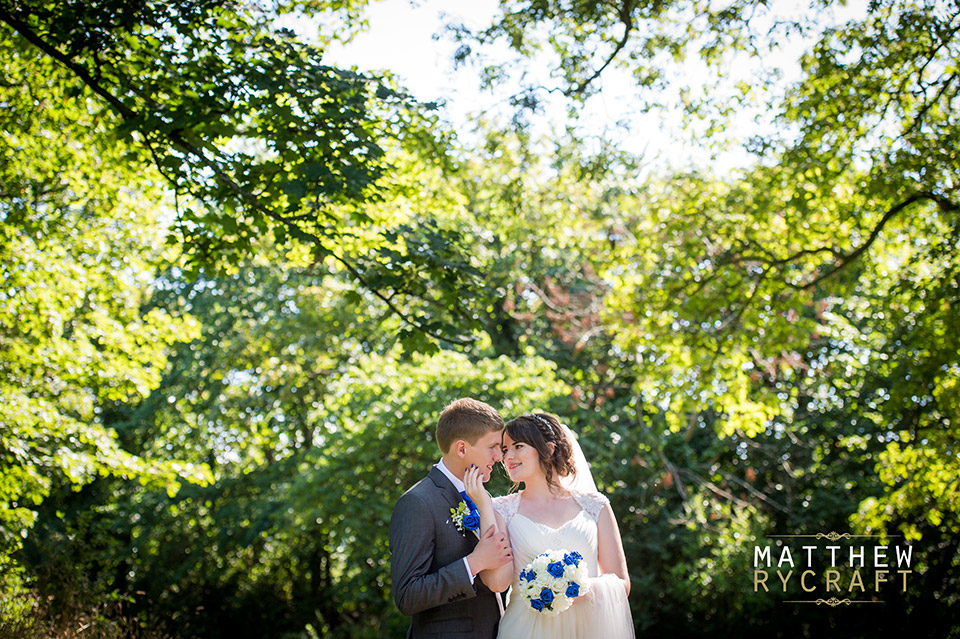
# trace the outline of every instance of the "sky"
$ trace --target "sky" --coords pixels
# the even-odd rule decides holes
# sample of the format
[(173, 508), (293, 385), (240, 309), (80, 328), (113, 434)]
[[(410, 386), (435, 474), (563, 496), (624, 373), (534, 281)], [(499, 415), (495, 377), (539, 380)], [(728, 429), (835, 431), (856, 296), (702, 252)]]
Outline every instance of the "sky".
[(494, 15), (498, 3), (494, 0), (383, 0), (372, 4), (368, 12), (370, 27), (346, 45), (336, 44), (327, 51), (327, 59), (334, 63), (355, 66), (362, 70), (391, 70), (412, 94), (425, 101), (444, 100), (451, 122), (462, 126), (476, 105), (487, 100), (478, 89), (478, 77), (469, 69), (453, 70), (452, 58), (456, 45), (446, 39), (433, 37), (441, 32), (446, 22), (461, 22), (474, 27), (482, 26)]
[[(454, 70), (452, 58), (456, 45), (449, 38), (439, 37), (445, 24), (458, 21), (475, 28), (487, 25), (498, 9), (497, 0), (379, 0), (366, 9), (370, 27), (345, 44), (337, 43), (327, 49), (325, 59), (329, 64), (373, 72), (389, 69), (418, 100), (442, 102), (441, 114), (462, 136), (467, 134), (478, 111), (486, 109), (496, 110), (513, 91), (509, 85), (496, 95), (480, 91), (477, 71), (469, 66)], [(753, 159), (738, 143), (723, 151), (683, 129), (685, 121), (679, 109), (643, 113), (639, 108), (632, 82), (624, 71), (611, 67), (601, 76), (602, 90), (583, 106), (582, 132), (603, 139), (614, 139), (620, 148), (643, 156), (650, 169), (696, 165), (717, 165), (723, 169), (748, 165)], [(782, 53), (769, 60), (732, 59), (728, 66), (733, 77), (749, 82), (752, 77), (775, 66), (783, 68), (783, 88), (799, 76), (798, 55), (812, 43), (799, 39), (783, 42)], [(733, 140), (743, 140), (774, 125), (768, 112), (742, 108), (731, 120), (726, 134)], [(834, 23), (863, 14), (867, 0), (850, 0), (846, 6), (817, 16)], [(694, 59), (678, 70), (696, 94), (709, 75), (706, 69)], [(536, 129), (542, 135), (565, 122), (562, 103), (548, 106)], [(783, 17), (809, 14), (807, 3), (796, 0), (772, 0), (773, 14)], [(543, 73), (543, 84), (549, 84), (547, 64), (538, 70), (534, 60), (530, 69)], [(293, 27), (306, 36), (317, 27), (299, 23)]]
[[(516, 88), (506, 87), (496, 95), (481, 91), (478, 72), (469, 66), (454, 70), (452, 60), (456, 46), (449, 38), (439, 37), (445, 24), (458, 23), (477, 28), (488, 25), (498, 8), (497, 0), (383, 0), (372, 4), (368, 11), (370, 28), (346, 45), (334, 46), (326, 52), (330, 62), (372, 71), (386, 69), (396, 74), (402, 83), (415, 96), (425, 101), (440, 100), (443, 104), (442, 115), (462, 134), (466, 133), (479, 110), (503, 108), (505, 97), (513, 94)], [(631, 109), (632, 83), (616, 69), (608, 69), (603, 77), (604, 89), (585, 106), (583, 121), (589, 123), (586, 133), (598, 136), (617, 136), (622, 147), (637, 154), (664, 157), (666, 149), (675, 158), (677, 143), (659, 116), (645, 116)], [(566, 121), (561, 103), (548, 106), (536, 129), (542, 135)], [(635, 130), (644, 131), (642, 135), (627, 135), (619, 125), (627, 116)], [(533, 73), (541, 72), (543, 84), (550, 85), (546, 66), (539, 69), (532, 63)], [(508, 55), (504, 48), (492, 54)], [(677, 127), (681, 124), (676, 116), (672, 126)]]

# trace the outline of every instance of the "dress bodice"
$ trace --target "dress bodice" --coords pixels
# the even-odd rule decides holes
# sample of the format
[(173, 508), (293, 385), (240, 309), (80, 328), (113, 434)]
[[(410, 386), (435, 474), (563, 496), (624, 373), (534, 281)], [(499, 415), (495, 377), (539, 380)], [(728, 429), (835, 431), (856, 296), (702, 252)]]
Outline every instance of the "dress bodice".
[(580, 511), (573, 517), (556, 528), (532, 520), (519, 512), (521, 492), (517, 492), (501, 497), (493, 498), (494, 509), (501, 514), (506, 524), (514, 554), (514, 582), (516, 582), (519, 574), (531, 560), (541, 553), (550, 550), (578, 551), (587, 561), (589, 577), (598, 575), (597, 556), (597, 542), (598, 538), (597, 519), (604, 506), (608, 502), (607, 498), (598, 493), (571, 492), (572, 496), (580, 507)]
[[(500, 624), (498, 638), (503, 639), (587, 639), (593, 637), (608, 639), (633, 639), (634, 631), (625, 590), (621, 580), (614, 575), (598, 575), (598, 517), (609, 500), (599, 493), (570, 491), (581, 509), (577, 514), (557, 528), (533, 521), (519, 512), (521, 493), (515, 493), (493, 499), (494, 508), (504, 518), (514, 554), (514, 570), (513, 585), (506, 610)], [(576, 603), (572, 607), (556, 616), (541, 615), (532, 609), (519, 588), (519, 574), (538, 554), (550, 550), (577, 551), (586, 560), (589, 585), (585, 599)]]
[[(599, 493), (588, 493), (577, 491), (571, 491), (571, 495), (585, 513), (595, 522), (603, 508), (609, 501), (605, 496)], [(503, 496), (492, 498), (494, 509), (502, 515), (508, 527), (513, 517), (518, 514), (522, 491)]]

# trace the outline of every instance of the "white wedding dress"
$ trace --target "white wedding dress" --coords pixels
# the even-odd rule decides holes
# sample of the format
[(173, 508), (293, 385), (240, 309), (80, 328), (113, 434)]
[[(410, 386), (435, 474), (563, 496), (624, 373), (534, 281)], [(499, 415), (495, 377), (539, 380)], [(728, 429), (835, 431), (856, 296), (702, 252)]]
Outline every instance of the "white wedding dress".
[[(493, 499), (494, 507), (505, 520), (514, 554), (514, 574), (510, 599), (499, 627), (498, 639), (628, 639), (634, 637), (633, 625), (625, 590), (619, 578), (614, 575), (598, 576), (598, 534), (597, 519), (608, 499), (599, 493), (570, 490), (582, 510), (557, 529), (533, 521), (518, 512), (521, 493), (514, 493)], [(534, 610), (518, 589), (518, 576), (528, 563), (542, 552), (560, 549), (579, 552), (587, 561), (589, 580), (589, 593), (567, 610), (555, 616), (547, 616)]]

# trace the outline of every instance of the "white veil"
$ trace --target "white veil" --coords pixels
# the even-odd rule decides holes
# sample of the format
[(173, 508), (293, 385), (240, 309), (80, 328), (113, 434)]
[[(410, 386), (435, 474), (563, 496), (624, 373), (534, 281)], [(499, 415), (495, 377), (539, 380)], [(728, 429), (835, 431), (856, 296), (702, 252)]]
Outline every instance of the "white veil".
[(594, 493), (598, 492), (597, 487), (591, 473), (589, 464), (586, 459), (579, 444), (577, 436), (565, 424), (561, 424), (561, 429), (571, 443), (573, 454), (573, 459), (576, 470), (576, 475), (561, 477), (560, 484), (566, 489), (586, 493)]
[[(600, 574), (588, 578), (589, 585), (588, 602), (590, 615), (579, 619), (588, 623), (589, 627), (575, 636), (617, 637), (621, 639), (634, 639), (635, 635), (632, 618), (623, 581), (615, 574)], [(588, 463), (583, 453), (576, 436), (566, 425), (561, 424), (561, 428), (570, 441), (577, 475), (560, 478), (561, 485), (568, 490), (589, 493), (598, 492)]]

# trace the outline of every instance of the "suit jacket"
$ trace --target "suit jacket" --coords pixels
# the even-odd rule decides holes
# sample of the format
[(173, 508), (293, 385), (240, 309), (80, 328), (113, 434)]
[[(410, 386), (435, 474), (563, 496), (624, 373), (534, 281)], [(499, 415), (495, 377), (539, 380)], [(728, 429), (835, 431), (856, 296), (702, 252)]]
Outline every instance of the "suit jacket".
[(394, 599), (401, 612), (413, 618), (407, 636), (411, 639), (447, 636), (482, 639), (495, 638), (500, 618), (500, 609), (496, 596), (477, 577), (472, 585), (463, 558), (472, 552), (479, 540), (471, 530), (461, 533), (451, 519), (450, 509), (458, 505), (461, 498), (451, 481), (435, 466), (428, 475), (405, 493), (396, 503), (390, 522), (389, 539)]

